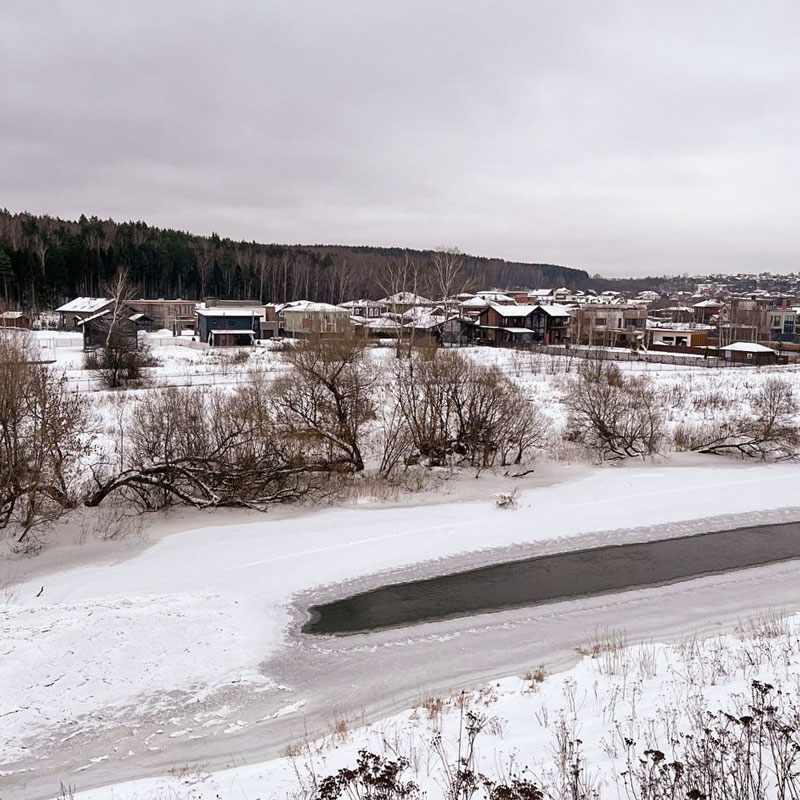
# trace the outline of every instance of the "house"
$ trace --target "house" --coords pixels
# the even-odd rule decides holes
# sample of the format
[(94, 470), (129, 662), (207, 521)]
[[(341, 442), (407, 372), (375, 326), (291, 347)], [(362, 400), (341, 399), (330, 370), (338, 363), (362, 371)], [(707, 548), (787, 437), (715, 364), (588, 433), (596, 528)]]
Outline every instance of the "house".
[(59, 307), (55, 311), (60, 315), (60, 325), (61, 329), (70, 330), (77, 330), (79, 322), (98, 313), (111, 307), (114, 301), (109, 298), (78, 297)]
[(694, 315), (694, 321), (703, 324), (709, 324), (712, 320), (718, 316), (724, 307), (724, 303), (714, 299), (707, 299), (694, 304), (692, 308)]
[(375, 319), (380, 317), (386, 310), (384, 306), (379, 302), (365, 299), (358, 299), (360, 300), (347, 301), (339, 304), (339, 307), (349, 310), (351, 316), (366, 319)]
[(138, 349), (138, 329), (135, 321), (126, 309), (124, 314), (115, 318), (111, 310), (103, 310), (93, 315), (78, 320), (76, 324), (83, 334), (83, 347), (84, 351), (106, 346), (110, 339), (118, 342), (122, 341), (127, 349)]
[(752, 365), (762, 365), (775, 364), (780, 360), (786, 360), (785, 356), (781, 359), (779, 358), (779, 354), (773, 349), (754, 342), (735, 342), (720, 349), (726, 361), (734, 363), (738, 363)]
[(494, 344), (510, 345), (531, 343), (535, 341), (536, 332), (533, 327), (533, 314), (537, 306), (529, 305), (506, 305), (490, 302), (488, 307), (481, 312), (479, 325), (481, 337)]
[(787, 297), (754, 292), (747, 296), (732, 298), (725, 322), (733, 326), (752, 326), (756, 328), (755, 340), (762, 341), (794, 342), (797, 325), (797, 316)]
[(661, 297), (659, 293), (651, 290), (645, 290), (638, 293), (635, 299), (639, 301), (648, 303), (660, 301)]
[(265, 307), (238, 308), (232, 307), (196, 308), (198, 336), (200, 340), (214, 346), (235, 346), (252, 345), (256, 337), (260, 332), (260, 324), (265, 315)]
[(196, 304), (195, 300), (175, 299), (146, 299), (141, 298), (127, 302), (132, 311), (144, 314), (152, 321), (152, 330), (170, 330), (174, 333), (182, 327), (194, 324), (194, 313)]
[(516, 299), (510, 295), (496, 290), (489, 291), (481, 291), (477, 292), (477, 296), (487, 302), (491, 303), (504, 305), (509, 304), (516, 304)]
[(332, 337), (341, 337), (350, 333), (352, 329), (351, 315), (348, 309), (326, 303), (320, 303), (302, 300), (287, 303), (279, 311), (279, 318), (283, 321), (282, 328), (286, 335), (295, 338), (307, 338), (314, 335)]
[(569, 338), (570, 328), (569, 324), (570, 314), (565, 307), (555, 304), (539, 305), (534, 308), (531, 319), (533, 329), (535, 333), (534, 341), (547, 345), (559, 345), (566, 344)]
[(460, 307), (461, 315), (474, 319), (477, 319), (484, 310), (488, 308), (490, 302), (480, 297), (474, 296), (461, 302)]
[(0, 328), (7, 328), (32, 329), (32, 318), (30, 314), (22, 311), (6, 311), (0, 313)]
[(647, 318), (647, 308), (643, 305), (617, 304), (602, 304), (590, 303), (570, 311), (571, 341), (577, 344), (586, 344), (592, 346), (635, 346), (644, 344)]
[(479, 335), (479, 329), (478, 324), (475, 320), (468, 317), (458, 316), (453, 316), (445, 321), (441, 327), (441, 341), (443, 345), (458, 346), (462, 346), (467, 345), (474, 341)]
[(535, 289), (527, 293), (525, 299), (519, 301), (523, 303), (542, 304), (548, 304), (555, 301), (554, 290), (547, 288), (542, 289)]
[(397, 314), (402, 314), (414, 307), (433, 307), (437, 304), (431, 299), (410, 292), (399, 292), (376, 301), (384, 312), (389, 312)]
[(709, 327), (698, 327), (663, 325), (656, 327), (648, 327), (647, 333), (649, 342), (648, 346), (655, 349), (707, 347), (709, 343)]
[(670, 306), (658, 309), (650, 309), (649, 316), (657, 320), (673, 323), (691, 323), (695, 318), (694, 310), (688, 306)]

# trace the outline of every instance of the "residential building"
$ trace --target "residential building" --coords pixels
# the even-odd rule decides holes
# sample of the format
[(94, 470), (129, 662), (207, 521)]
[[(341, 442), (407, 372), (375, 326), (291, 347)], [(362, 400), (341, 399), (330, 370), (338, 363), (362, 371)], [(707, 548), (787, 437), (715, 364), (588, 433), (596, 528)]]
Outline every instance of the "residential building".
[(564, 307), (558, 304), (536, 305), (531, 316), (531, 324), (534, 331), (534, 341), (546, 345), (560, 345), (565, 344), (569, 341), (570, 329), (570, 312)]
[(533, 314), (537, 306), (529, 305), (506, 305), (490, 302), (488, 307), (480, 313), (480, 331), (482, 338), (494, 344), (510, 345), (532, 343), (535, 339), (536, 334), (534, 330)]
[(202, 308), (196, 309), (198, 335), (200, 340), (213, 346), (229, 346), (252, 345), (256, 337), (260, 332), (261, 321), (265, 318), (265, 310), (263, 306), (247, 308), (224, 307)]
[(596, 346), (643, 346), (645, 342), (647, 308), (643, 305), (617, 304), (592, 304), (583, 305), (570, 311), (570, 321), (571, 327), (570, 338), (573, 343)]
[(146, 299), (140, 298), (126, 303), (132, 310), (146, 315), (152, 322), (153, 330), (169, 330), (173, 332), (183, 324), (193, 323), (196, 303), (194, 300), (177, 299)]
[(59, 307), (55, 310), (59, 315), (61, 329), (72, 330), (78, 329), (78, 323), (82, 320), (92, 316), (108, 308), (113, 304), (113, 300), (109, 298), (78, 297)]
[(340, 337), (346, 335), (352, 331), (351, 315), (348, 309), (330, 304), (307, 301), (294, 301), (283, 306), (279, 313), (279, 318), (283, 320), (282, 328), (287, 336), (295, 338), (307, 338), (314, 335), (336, 337)]

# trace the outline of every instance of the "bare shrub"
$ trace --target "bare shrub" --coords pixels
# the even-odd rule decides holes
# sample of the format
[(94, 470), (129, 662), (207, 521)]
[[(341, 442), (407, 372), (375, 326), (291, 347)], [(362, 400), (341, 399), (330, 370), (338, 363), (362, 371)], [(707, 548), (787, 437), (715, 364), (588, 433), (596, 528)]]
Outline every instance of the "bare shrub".
[(337, 800), (341, 798), (362, 798), (374, 800), (409, 800), (420, 797), (419, 790), (415, 782), (402, 780), (402, 774), (408, 767), (408, 760), (402, 757), (395, 760), (390, 760), (361, 749), (355, 767), (341, 769), (335, 774), (322, 779), (313, 794), (313, 800)]
[(579, 370), (578, 375), (568, 383), (564, 402), (568, 412), (566, 439), (573, 441), (579, 441), (602, 460), (652, 456), (661, 452), (665, 443), (664, 415), (658, 393), (651, 381), (644, 377), (625, 377), (614, 363), (599, 361), (586, 361)]
[(113, 493), (121, 492), (128, 501), (149, 511), (176, 502), (199, 507), (234, 506), (264, 509), (275, 503), (301, 499), (322, 489), (315, 477), (315, 467), (306, 460), (299, 443), (282, 435), (264, 398), (267, 387), (252, 383), (231, 393), (204, 389), (181, 390), (173, 389), (145, 396), (134, 410), (122, 470), (116, 465), (99, 465), (94, 468), (95, 487), (86, 504), (97, 506)]
[(396, 405), (408, 431), (405, 458), (406, 463), (424, 463), (430, 466), (467, 465), (482, 469), (496, 464), (520, 463), (526, 454), (539, 444), (546, 432), (547, 421), (525, 397), (520, 389), (503, 375), (497, 368), (478, 365), (454, 351), (440, 351), (433, 359), (426, 359), (415, 356), (398, 364), (392, 389)]
[(34, 533), (79, 503), (81, 488), (80, 462), (89, 449), (88, 407), (82, 398), (68, 394), (60, 377), (46, 366), (38, 363), (32, 344), (24, 337), (0, 336), (0, 530), (9, 530), (18, 545), (35, 546), (40, 542)]
[(750, 398), (752, 413), (733, 416), (714, 423), (679, 426), (675, 434), (675, 444), (678, 449), (695, 451), (717, 455), (734, 455), (744, 458), (775, 461), (795, 459), (800, 455), (800, 426), (797, 421), (798, 405), (790, 382), (778, 377), (770, 377)]

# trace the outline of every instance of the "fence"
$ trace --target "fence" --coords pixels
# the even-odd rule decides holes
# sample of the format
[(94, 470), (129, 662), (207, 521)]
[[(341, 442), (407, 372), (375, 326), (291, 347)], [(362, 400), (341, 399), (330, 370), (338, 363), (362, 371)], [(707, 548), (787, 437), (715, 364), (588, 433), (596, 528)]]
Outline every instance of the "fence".
[(536, 345), (531, 351), (571, 358), (635, 362), (704, 368), (731, 368), (750, 367), (755, 366), (744, 362), (736, 362), (714, 356), (709, 356), (663, 352), (609, 348), (602, 348), (587, 346), (576, 346)]

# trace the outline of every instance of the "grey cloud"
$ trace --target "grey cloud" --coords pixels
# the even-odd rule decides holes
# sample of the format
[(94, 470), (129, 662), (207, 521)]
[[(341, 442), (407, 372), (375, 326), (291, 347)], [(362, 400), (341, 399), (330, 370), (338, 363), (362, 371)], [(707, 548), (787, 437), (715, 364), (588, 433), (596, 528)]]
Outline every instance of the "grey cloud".
[(616, 275), (715, 270), (798, 269), (798, 95), (800, 11), (795, 3), (690, 2), (455, 2), (295, 1), (277, 2), (32, 2), (0, 10), (0, 205), (71, 217), (84, 212), (263, 241), (351, 243), (424, 247), (455, 244), (465, 251), (522, 260), (558, 262)]

